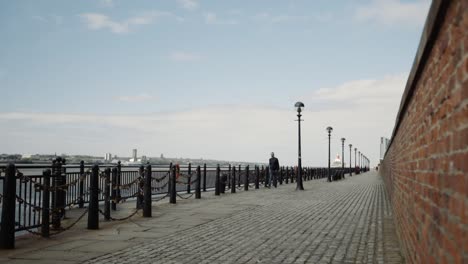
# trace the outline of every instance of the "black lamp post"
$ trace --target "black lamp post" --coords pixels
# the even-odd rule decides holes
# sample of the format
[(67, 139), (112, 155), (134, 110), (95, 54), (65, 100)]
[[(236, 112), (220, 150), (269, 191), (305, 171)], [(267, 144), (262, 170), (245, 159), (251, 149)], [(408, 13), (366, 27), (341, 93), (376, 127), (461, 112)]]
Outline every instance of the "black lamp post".
[(296, 188), (296, 190), (304, 190), (302, 179), (302, 173), (301, 154), (301, 115), (302, 109), (305, 105), (301, 102), (297, 102), (296, 101), (295, 106), (297, 110), (298, 124), (298, 170), (296, 182), (297, 183)]
[(357, 148), (354, 148), (355, 154), (355, 167), (354, 167), (356, 170), (357, 162), (357, 154), (356, 156), (357, 152)]
[(342, 139), (341, 137), (342, 145), (342, 155), (341, 159), (342, 165), (342, 172), (343, 174), (342, 174), (344, 178), (344, 145), (346, 139), (343, 137)]
[(349, 163), (350, 171), (350, 176), (352, 176), (352, 144), (349, 144), (350, 152), (350, 165)]
[(330, 147), (331, 133), (333, 129), (331, 126), (327, 127), (326, 129), (328, 132), (328, 137), (329, 141), (328, 148), (328, 182), (331, 182), (331, 177), (330, 160)]

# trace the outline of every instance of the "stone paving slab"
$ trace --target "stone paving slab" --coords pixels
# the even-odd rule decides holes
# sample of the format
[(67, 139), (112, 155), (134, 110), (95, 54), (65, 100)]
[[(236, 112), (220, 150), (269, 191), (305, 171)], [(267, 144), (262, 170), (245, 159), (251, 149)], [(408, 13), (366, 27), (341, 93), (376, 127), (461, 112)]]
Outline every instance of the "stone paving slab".
[[(276, 189), (265, 189), (244, 191), (215, 197), (212, 192), (202, 193), (202, 200), (178, 200), (177, 205), (170, 205), (166, 199), (154, 205), (152, 218), (143, 218), (139, 215), (120, 223), (101, 223), (101, 230), (86, 230), (83, 223), (52, 239), (31, 238), (21, 239), (17, 250), (0, 251), (0, 259), (2, 263), (72, 263), (265, 263), (404, 263), (395, 231), (390, 205), (381, 179), (374, 171), (369, 173), (348, 177), (343, 181), (328, 183), (324, 180), (316, 180), (304, 182), (305, 191), (294, 191), (295, 184), (283, 185)], [(127, 213), (132, 211), (129, 205)]]

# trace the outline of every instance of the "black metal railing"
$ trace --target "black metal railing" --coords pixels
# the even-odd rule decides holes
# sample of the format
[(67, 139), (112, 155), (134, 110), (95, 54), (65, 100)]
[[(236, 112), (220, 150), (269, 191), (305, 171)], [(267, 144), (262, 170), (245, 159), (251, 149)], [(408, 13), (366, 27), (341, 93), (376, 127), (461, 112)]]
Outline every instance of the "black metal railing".
[[(201, 191), (215, 191), (215, 195), (220, 195), (230, 189), (232, 193), (242, 189), (247, 192), (251, 188), (258, 189), (269, 182), (269, 168), (265, 166), (240, 166), (210, 167), (205, 165), (194, 167), (190, 163), (186, 166), (172, 165), (162, 166), (145, 164), (145, 166), (124, 166), (120, 163), (114, 164), (93, 165), (82, 162), (78, 165), (66, 165), (65, 160), (59, 158), (50, 165), (46, 166), (13, 165), (0, 166), (0, 196), (1, 210), (0, 248), (13, 248), (15, 233), (25, 231), (45, 237), (67, 231), (88, 213), (88, 229), (98, 229), (98, 213), (103, 214), (106, 220), (124, 220), (136, 214), (138, 210), (143, 209), (143, 216), (147, 217), (151, 216), (151, 202), (161, 200), (170, 197), (170, 203), (176, 203), (177, 197), (187, 199), (195, 195), (196, 200), (201, 198)], [(272, 183), (274, 187), (281, 185), (296, 182), (297, 168), (291, 167), (281, 167)], [(110, 212), (116, 210), (118, 204), (124, 202), (129, 199), (137, 200), (137, 209), (128, 216), (118, 219), (112, 217)], [(328, 178), (328, 168), (303, 167), (303, 181)], [(87, 207), (80, 216), (67, 227), (62, 227), (62, 221), (66, 215), (67, 211), (75, 207), (82, 208)], [(332, 180), (343, 179), (345, 174), (349, 173), (350, 169), (331, 168)], [(104, 205), (104, 211), (98, 208), (99, 204)], [(353, 168), (353, 172), (358, 172)], [(40, 228), (41, 233), (37, 232)]]

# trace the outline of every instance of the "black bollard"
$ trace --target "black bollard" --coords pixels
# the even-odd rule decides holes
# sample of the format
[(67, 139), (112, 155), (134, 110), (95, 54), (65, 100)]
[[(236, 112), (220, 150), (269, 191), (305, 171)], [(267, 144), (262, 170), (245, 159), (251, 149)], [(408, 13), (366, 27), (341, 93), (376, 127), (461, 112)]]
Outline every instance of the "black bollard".
[(244, 190), (247, 191), (248, 191), (249, 187), (249, 167), (247, 164), (245, 171), (244, 187)]
[(84, 206), (84, 168), (84, 161), (80, 161), (80, 175), (81, 179), (78, 186), (79, 186), (79, 204), (79, 208), (83, 208)]
[(206, 192), (207, 190), (206, 178), (207, 174), (207, 169), (206, 162), (203, 167), (203, 192)]
[(197, 178), (195, 188), (195, 199), (201, 199), (201, 167), (199, 166), (197, 166)]
[(286, 167), (285, 178), (285, 183), (288, 184), (289, 182), (289, 169), (290, 168)]
[(44, 189), (43, 187), (42, 208), (42, 212), (41, 231), (41, 236), (46, 238), (49, 237), (50, 225), (50, 208), (49, 210), (50, 202), (50, 181), (51, 171), (52, 170), (48, 169), (43, 171), (43, 177), (44, 181), (43, 183)]
[(191, 192), (191, 173), (192, 175), (191, 168), (191, 163), (189, 163), (188, 167), (188, 171), (187, 186), (187, 194), (190, 194)]
[(111, 170), (110, 168), (106, 168), (105, 171), (105, 183), (104, 192), (105, 199), (104, 210), (104, 214), (105, 220), (109, 221), (110, 219), (110, 196), (111, 192), (110, 187), (111, 189), (110, 180)]
[(0, 227), (0, 249), (15, 249), (15, 218), (16, 196), (16, 168), (14, 164), (10, 163), (6, 168), (4, 181), (3, 182), (3, 192), (2, 211)]
[(231, 193), (236, 193), (236, 168), (234, 165), (232, 168), (232, 175), (231, 179), (232, 177), (231, 189)]
[(151, 187), (152, 179), (152, 169), (151, 165), (148, 164), (146, 167), (145, 181), (144, 190), (143, 212), (143, 217), (152, 217), (152, 185)]
[(112, 186), (111, 197), (112, 201), (111, 205), (111, 209), (115, 211), (116, 210), (117, 202), (117, 180), (118, 170), (117, 168), (113, 168), (112, 171), (112, 178), (111, 182)]
[(176, 204), (176, 166), (172, 166), (171, 168), (170, 181), (169, 187), (170, 203), (175, 204)]
[(92, 167), (92, 173), (90, 179), (90, 196), (88, 212), (88, 224), (87, 228), (90, 229), (99, 229), (99, 184), (99, 167), (97, 164)]
[(218, 163), (216, 170), (215, 187), (215, 195), (220, 195), (220, 166)]

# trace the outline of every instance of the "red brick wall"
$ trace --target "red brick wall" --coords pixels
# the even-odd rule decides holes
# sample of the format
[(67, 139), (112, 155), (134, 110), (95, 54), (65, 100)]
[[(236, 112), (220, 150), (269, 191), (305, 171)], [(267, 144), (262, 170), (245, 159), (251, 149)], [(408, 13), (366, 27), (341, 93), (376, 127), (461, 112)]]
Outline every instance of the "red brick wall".
[(390, 147), (387, 152), (381, 168), (382, 175), (391, 198), (398, 232), (407, 263), (468, 263), (468, 53), (468, 1), (464, 0), (448, 1), (443, 18), (434, 27), (438, 28), (435, 40), (432, 44), (424, 63), (415, 63), (414, 67), (419, 67), (420, 74), (413, 85), (412, 93), (408, 98), (406, 107), (400, 113)]

